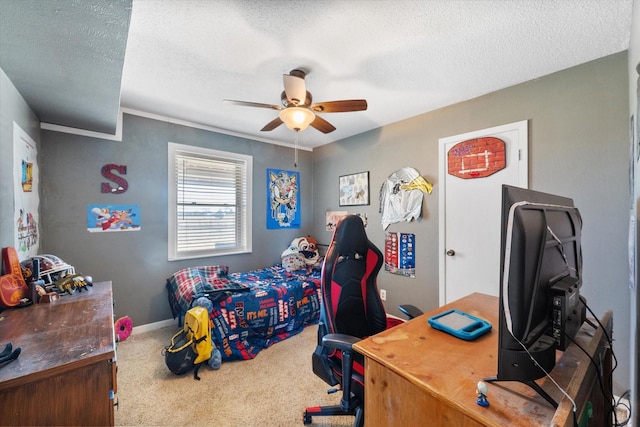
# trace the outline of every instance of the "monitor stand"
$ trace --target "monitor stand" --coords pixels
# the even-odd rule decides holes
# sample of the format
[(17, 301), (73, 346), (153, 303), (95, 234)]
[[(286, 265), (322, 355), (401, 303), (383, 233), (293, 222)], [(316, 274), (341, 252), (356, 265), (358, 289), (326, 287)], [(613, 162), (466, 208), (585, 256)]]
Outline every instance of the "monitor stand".
[(548, 402), (556, 409), (558, 408), (558, 403), (545, 391), (533, 380), (526, 381), (516, 380), (504, 380), (500, 379), (496, 376), (492, 377), (485, 378), (482, 380), (487, 382), (510, 381), (516, 381), (526, 385), (530, 387), (534, 390)]

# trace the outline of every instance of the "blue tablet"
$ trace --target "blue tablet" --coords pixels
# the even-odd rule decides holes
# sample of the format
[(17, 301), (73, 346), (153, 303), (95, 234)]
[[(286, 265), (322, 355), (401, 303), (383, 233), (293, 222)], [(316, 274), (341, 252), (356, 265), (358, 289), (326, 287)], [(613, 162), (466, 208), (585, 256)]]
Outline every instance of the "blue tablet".
[(448, 333), (458, 338), (465, 340), (473, 340), (486, 333), (492, 329), (492, 325), (488, 322), (458, 310), (453, 309), (428, 318), (428, 323), (434, 328)]

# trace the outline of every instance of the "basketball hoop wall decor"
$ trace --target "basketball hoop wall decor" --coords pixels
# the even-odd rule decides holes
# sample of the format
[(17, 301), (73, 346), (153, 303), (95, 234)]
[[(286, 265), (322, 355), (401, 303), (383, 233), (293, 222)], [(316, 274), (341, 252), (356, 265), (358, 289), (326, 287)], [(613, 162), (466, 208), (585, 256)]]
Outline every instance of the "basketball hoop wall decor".
[(487, 177), (505, 168), (506, 166), (506, 153), (505, 142), (499, 138), (491, 137), (483, 137), (467, 140), (459, 143), (453, 146), (447, 153), (447, 165), (448, 174), (464, 179), (482, 178)]

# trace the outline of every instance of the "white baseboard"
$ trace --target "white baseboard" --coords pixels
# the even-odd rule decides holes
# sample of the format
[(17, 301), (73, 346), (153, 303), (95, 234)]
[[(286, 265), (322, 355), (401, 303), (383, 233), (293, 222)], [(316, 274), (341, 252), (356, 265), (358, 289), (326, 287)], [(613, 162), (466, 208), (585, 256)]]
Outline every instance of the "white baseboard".
[(137, 334), (151, 331), (159, 329), (170, 326), (175, 326), (176, 330), (179, 328), (177, 319), (168, 319), (160, 321), (133, 327), (131, 334), (133, 335)]

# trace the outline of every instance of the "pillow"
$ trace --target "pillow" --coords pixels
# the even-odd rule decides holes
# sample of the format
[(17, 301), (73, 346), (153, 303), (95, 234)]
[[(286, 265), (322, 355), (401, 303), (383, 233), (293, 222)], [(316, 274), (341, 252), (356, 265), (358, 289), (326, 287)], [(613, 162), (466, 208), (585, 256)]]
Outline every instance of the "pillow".
[[(315, 239), (310, 236), (300, 237), (294, 239), (289, 246), (281, 255), (282, 265), (288, 272), (299, 270), (308, 267), (313, 268), (320, 267), (322, 262), (317, 247), (317, 243)], [(302, 265), (300, 265), (300, 261), (302, 261)]]
[(306, 269), (306, 264), (305, 259), (303, 255), (299, 253), (291, 253), (293, 254), (286, 255), (282, 257), (282, 266), (286, 271), (291, 272)]
[(240, 286), (227, 277), (229, 266), (219, 265), (205, 266), (191, 267), (180, 270), (167, 279), (167, 283), (169, 291), (169, 299), (174, 317), (181, 312), (184, 313), (190, 308), (193, 295), (204, 293), (206, 291), (236, 289)]

